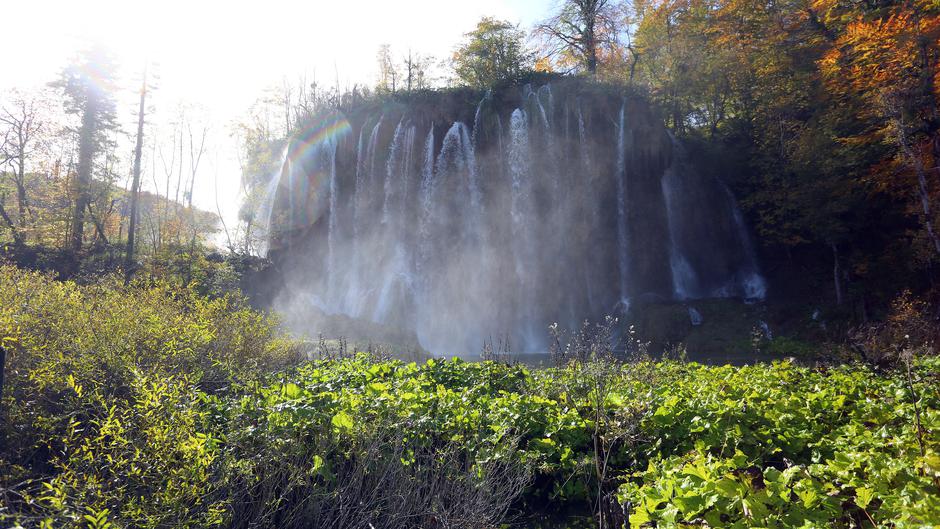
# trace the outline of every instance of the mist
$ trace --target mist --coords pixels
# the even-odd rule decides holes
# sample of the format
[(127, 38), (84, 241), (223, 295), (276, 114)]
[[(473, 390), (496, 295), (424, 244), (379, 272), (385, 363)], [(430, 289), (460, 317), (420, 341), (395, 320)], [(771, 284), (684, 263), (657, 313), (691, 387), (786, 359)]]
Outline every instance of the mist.
[(732, 194), (720, 179), (699, 174), (683, 148), (665, 129), (642, 98), (573, 80), (538, 86), (515, 87), (483, 93), (466, 90), (412, 98), (399, 104), (361, 105), (347, 111), (320, 114), (291, 141), (278, 174), (271, 181), (261, 215), (268, 220), (268, 252), (284, 282), (274, 304), (296, 331), (308, 334), (362, 333), (372, 339), (417, 345), (435, 354), (475, 356), (486, 340), (505, 340), (518, 352), (546, 352), (549, 325), (555, 322), (568, 328), (612, 314), (622, 315), (644, 301), (685, 300), (711, 297), (763, 298), (765, 288), (748, 234)]

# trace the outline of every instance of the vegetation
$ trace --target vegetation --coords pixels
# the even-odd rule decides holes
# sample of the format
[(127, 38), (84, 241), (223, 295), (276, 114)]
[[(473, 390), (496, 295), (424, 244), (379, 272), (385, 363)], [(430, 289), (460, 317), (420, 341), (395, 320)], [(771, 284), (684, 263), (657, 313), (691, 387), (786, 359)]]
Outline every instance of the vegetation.
[(371, 353), (315, 355), (281, 333), (275, 318), (252, 311), (238, 289), (267, 239), (258, 206), (292, 136), (320, 110), (415, 97), (439, 84), (430, 56), (411, 52), (397, 60), (388, 45), (379, 49), (377, 84), (343, 89), (302, 80), (259, 102), (235, 128), (245, 200), (236, 228), (223, 224), (225, 256), (211, 244), (221, 217), (192, 205), (209, 126), (183, 106), (163, 133), (149, 123), (147, 76), (141, 86), (132, 171), (122, 165), (118, 77), (111, 59), (100, 50), (79, 56), (46, 90), (4, 93), (0, 102), (0, 257), (13, 263), (0, 267), (0, 526), (25, 528), (224, 527), (496, 527), (505, 524), (616, 527), (916, 528), (940, 526), (940, 379), (937, 262), (940, 257), (940, 3), (922, 0), (868, 2), (705, 0), (564, 0), (533, 31), (538, 47), (526, 43), (526, 29), (489, 17), (464, 37), (448, 61), (455, 95), (476, 100), (489, 87), (576, 74), (649, 99), (704, 172), (719, 174), (732, 187), (753, 227), (772, 288), (769, 304), (730, 308), (723, 301), (703, 301), (700, 308), (720, 326), (688, 330), (688, 307), (650, 305), (640, 325), (666, 343), (716, 342), (704, 334), (746, 330), (766, 313), (792, 315), (805, 329), (774, 338), (755, 332), (752, 348), (799, 359), (734, 368), (649, 358), (646, 345), (628, 335), (626, 358), (612, 354), (615, 328), (611, 321), (568, 338), (553, 327), (555, 367), (540, 370), (512, 364), (508, 352), (488, 345), (481, 363), (436, 359), (410, 364)]
[(90, 287), (58, 282), (42, 274), (0, 268), (0, 335), (8, 352), (0, 467), (3, 526), (42, 527), (379, 527), (486, 527), (512, 520), (535, 526), (553, 518), (603, 526), (714, 527), (929, 527), (940, 523), (940, 362), (908, 352), (898, 368), (878, 371), (860, 364), (823, 368), (801, 367), (790, 362), (744, 367), (715, 367), (645, 359), (642, 344), (632, 340), (633, 361), (622, 363), (610, 357), (605, 325), (556, 348), (557, 368), (535, 370), (503, 363), (430, 360), (420, 365), (363, 355), (298, 363), (298, 348), (276, 334), (274, 322), (245, 308), (232, 296), (209, 298), (164, 283), (124, 285), (119, 276)]
[(646, 88), (660, 106), (667, 125), (694, 144), (712, 161), (706, 165), (728, 178), (753, 219), (767, 262), (776, 261), (789, 270), (795, 263), (830, 279), (824, 300), (864, 320), (870, 307), (884, 309), (903, 287), (924, 290), (920, 277), (932, 276), (940, 247), (936, 245), (938, 182), (936, 170), (940, 131), (937, 108), (940, 50), (940, 13), (935, 3), (917, 1), (868, 3), (816, 1), (772, 3), (685, 0), (676, 2), (635, 2), (632, 18), (637, 26), (628, 43), (639, 56), (634, 69), (629, 52), (611, 54), (611, 61), (599, 67), (599, 74)]
[(453, 67), (458, 79), (462, 83), (476, 88), (483, 89), (502, 83), (517, 81), (529, 70), (532, 61), (531, 54), (526, 48), (524, 41), (524, 33), (511, 23), (485, 17), (478, 22), (476, 29), (466, 34), (464, 42), (459, 45), (453, 56)]

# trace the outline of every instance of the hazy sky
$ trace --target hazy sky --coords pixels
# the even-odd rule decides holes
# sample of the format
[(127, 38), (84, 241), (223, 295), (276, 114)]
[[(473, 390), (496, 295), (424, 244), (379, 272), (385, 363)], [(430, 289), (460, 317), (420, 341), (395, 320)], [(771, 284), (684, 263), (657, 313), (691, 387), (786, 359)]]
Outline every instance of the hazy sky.
[(160, 80), (152, 101), (156, 107), (155, 122), (171, 114), (178, 100), (202, 106), (208, 113), (212, 123), (210, 147), (193, 197), (197, 206), (215, 211), (213, 178), (218, 175), (220, 200), (226, 218), (233, 218), (238, 206), (238, 171), (233, 144), (229, 136), (229, 124), (240, 116), (265, 88), (306, 73), (308, 79), (315, 73), (321, 84), (333, 85), (338, 74), (342, 86), (375, 82), (377, 47), (386, 42), (397, 56), (409, 50), (446, 58), (464, 33), (472, 29), (481, 16), (493, 16), (511, 21), (528, 30), (533, 22), (545, 17), (557, 0), (493, 0), (313, 1), (265, 0), (256, 2), (207, 0), (8, 0), (2, 6), (4, 49), (0, 54), (0, 89), (37, 87), (51, 81), (77, 51), (99, 42), (111, 49), (122, 66), (120, 115), (128, 132), (134, 131), (134, 92), (145, 56), (159, 65)]

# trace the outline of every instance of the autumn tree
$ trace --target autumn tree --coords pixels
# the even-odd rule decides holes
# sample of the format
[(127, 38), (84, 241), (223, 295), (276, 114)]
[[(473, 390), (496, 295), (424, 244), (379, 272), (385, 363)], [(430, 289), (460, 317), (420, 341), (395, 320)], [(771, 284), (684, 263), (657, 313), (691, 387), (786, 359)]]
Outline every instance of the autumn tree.
[(533, 66), (533, 55), (527, 48), (525, 42), (525, 34), (516, 26), (508, 22), (484, 16), (478, 23), (474, 30), (465, 34), (463, 41), (454, 52), (451, 63), (458, 80), (462, 84), (478, 88), (488, 88), (500, 82), (517, 80)]
[(623, 5), (615, 0), (564, 0), (554, 15), (536, 26), (535, 33), (543, 37), (548, 43), (547, 55), (572, 60), (590, 74), (596, 74), (598, 67), (598, 58), (605, 48), (609, 49), (616, 41), (624, 14)]
[[(908, 254), (892, 252), (893, 264), (885, 265), (884, 245), (904, 234), (904, 221), (884, 187), (872, 180), (872, 170), (883, 165), (887, 142), (871, 133), (886, 128), (865, 116), (877, 105), (855, 92), (835, 89), (834, 82), (851, 79), (852, 71), (825, 73), (827, 56), (835, 49), (844, 50), (849, 21), (862, 15), (861, 6), (840, 3), (836, 7), (794, 0), (783, 0), (770, 4), (753, 0), (654, 0), (637, 3), (637, 25), (634, 43), (641, 57), (636, 70), (638, 84), (644, 85), (660, 108), (673, 132), (711, 153), (714, 169), (734, 187), (765, 247), (783, 250), (789, 256), (803, 247), (821, 263), (828, 256), (833, 300), (843, 302), (852, 280), (860, 280), (879, 266), (898, 269), (911, 265)], [(838, 59), (838, 68), (852, 68), (845, 59)]]
[(906, 186), (916, 198), (918, 213), (935, 259), (940, 253), (940, 218), (935, 201), (940, 193), (940, 109), (940, 6), (921, 0), (892, 3), (888, 5), (852, 10), (830, 0), (818, 0), (815, 7), (825, 14), (818, 23), (826, 26), (834, 41), (820, 62), (827, 88), (841, 100), (859, 99), (859, 118), (869, 126), (851, 137), (855, 142), (889, 144), (894, 146), (889, 158), (875, 168), (873, 175), (878, 181), (890, 186), (899, 178), (910, 183)]
[(77, 131), (78, 147), (78, 159), (73, 188), (74, 202), (69, 233), (69, 248), (74, 254), (82, 250), (86, 210), (90, 208), (96, 158), (111, 144), (108, 133), (117, 129), (115, 106), (112, 94), (116, 68), (109, 56), (103, 50), (92, 50), (82, 55), (77, 62), (67, 67), (53, 85), (61, 90), (65, 98), (65, 110), (78, 118), (80, 124)]

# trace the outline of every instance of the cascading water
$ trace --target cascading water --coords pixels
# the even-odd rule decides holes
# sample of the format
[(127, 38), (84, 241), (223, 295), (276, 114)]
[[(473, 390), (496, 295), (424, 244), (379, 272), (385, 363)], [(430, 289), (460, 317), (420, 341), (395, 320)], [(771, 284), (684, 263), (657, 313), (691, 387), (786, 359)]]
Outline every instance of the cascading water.
[(339, 220), (339, 203), (336, 164), (336, 152), (337, 144), (333, 141), (328, 141), (323, 144), (328, 161), (329, 171), (329, 185), (328, 238), (328, 259), (327, 264), (328, 292), (327, 298), (333, 304), (335, 289), (341, 279), (337, 271), (337, 261), (335, 248), (336, 232)]
[(673, 291), (676, 298), (682, 300), (700, 296), (700, 290), (695, 273), (679, 245), (679, 236), (678, 231), (681, 226), (680, 212), (678, 203), (682, 194), (681, 185), (681, 176), (677, 168), (673, 165), (666, 170), (661, 181), (663, 195), (667, 216), (669, 235), (669, 253), (670, 267), (673, 284)]
[(626, 152), (627, 146), (625, 142), (625, 104), (620, 109), (617, 131), (618, 136), (617, 147), (617, 159), (616, 172), (614, 176), (617, 192), (617, 198), (616, 202), (617, 212), (618, 265), (620, 296), (619, 303), (628, 308), (629, 304), (629, 242), (627, 232), (627, 200), (625, 188), (626, 172)]
[(355, 110), (347, 117), (333, 116), (316, 131), (294, 141), (268, 191), (270, 255), (284, 271), (285, 295), (295, 307), (308, 303), (327, 314), (343, 315), (414, 333), (423, 347), (435, 353), (475, 353), (486, 338), (507, 337), (516, 351), (544, 351), (547, 325), (557, 320), (568, 327), (618, 311), (642, 310), (642, 299), (692, 299), (716, 296), (762, 298), (766, 290), (742, 216), (728, 188), (718, 179), (697, 174), (681, 148), (642, 101), (570, 85), (485, 94), (468, 109), (445, 100)]
[(536, 303), (534, 295), (537, 289), (537, 258), (535, 246), (536, 241), (532, 235), (534, 211), (532, 201), (531, 156), (526, 112), (517, 108), (512, 112), (510, 120), (508, 161), (510, 180), (510, 213), (512, 246), (516, 284), (518, 289), (517, 298), (521, 306), (517, 310), (523, 323), (523, 339), (530, 342), (535, 340), (537, 331), (533, 326), (534, 320), (533, 314)]

